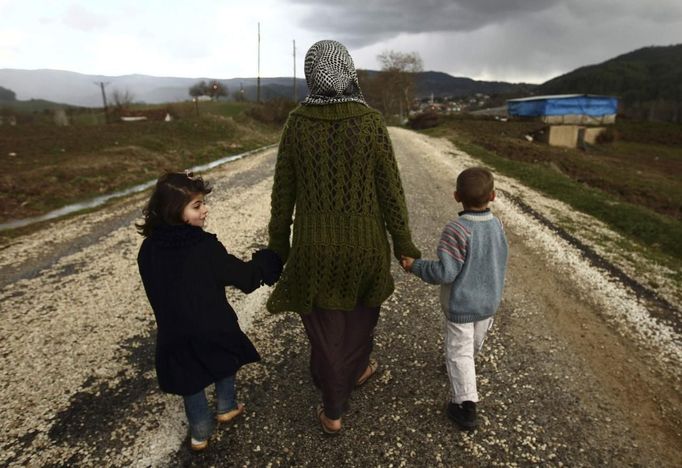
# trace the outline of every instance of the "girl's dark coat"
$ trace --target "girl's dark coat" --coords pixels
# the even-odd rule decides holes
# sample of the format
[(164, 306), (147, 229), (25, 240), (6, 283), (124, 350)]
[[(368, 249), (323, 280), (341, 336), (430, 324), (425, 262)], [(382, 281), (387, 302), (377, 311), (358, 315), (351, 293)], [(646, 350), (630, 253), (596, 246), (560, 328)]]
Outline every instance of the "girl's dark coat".
[(156, 369), (161, 391), (182, 395), (194, 394), (220, 379), (234, 374), (241, 366), (261, 360), (259, 354), (239, 326), (236, 314), (226, 299), (225, 286), (234, 286), (248, 294), (264, 283), (273, 284), (281, 271), (281, 261), (273, 251), (264, 250), (254, 253), (252, 261), (245, 262), (229, 254), (214, 234), (207, 233), (197, 226), (159, 226), (143, 242), (138, 255), (139, 271), (157, 322)]

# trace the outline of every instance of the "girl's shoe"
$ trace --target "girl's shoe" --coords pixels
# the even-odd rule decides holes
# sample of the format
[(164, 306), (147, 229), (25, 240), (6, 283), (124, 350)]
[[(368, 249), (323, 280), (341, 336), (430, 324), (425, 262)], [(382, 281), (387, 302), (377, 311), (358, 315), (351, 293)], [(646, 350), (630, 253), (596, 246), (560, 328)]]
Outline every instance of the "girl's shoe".
[(230, 421), (237, 417), (243, 413), (245, 409), (245, 405), (242, 403), (238, 403), (237, 407), (224, 413), (221, 413), (216, 416), (217, 421), (221, 423), (225, 423)]
[(201, 451), (207, 448), (208, 444), (208, 440), (199, 441), (195, 439), (192, 436), (191, 441), (191, 449), (194, 451)]

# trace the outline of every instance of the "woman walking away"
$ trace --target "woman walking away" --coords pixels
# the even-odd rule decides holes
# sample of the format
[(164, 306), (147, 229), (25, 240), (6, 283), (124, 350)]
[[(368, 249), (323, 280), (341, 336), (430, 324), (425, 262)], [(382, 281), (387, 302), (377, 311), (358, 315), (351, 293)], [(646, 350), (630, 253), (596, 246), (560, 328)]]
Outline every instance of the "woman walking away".
[[(386, 231), (392, 236), (394, 257), (420, 257), (420, 251), (412, 244), (403, 189), (388, 133), (380, 113), (366, 105), (360, 89), (352, 59), (344, 46), (336, 41), (326, 40), (314, 43), (305, 56), (305, 73), (310, 95), (289, 116), (281, 137), (272, 193), (269, 248), (277, 252), (285, 264), (284, 273), (266, 305), (271, 312), (292, 311), (299, 313), (311, 345), (310, 368), (314, 384), (322, 391), (322, 402), (314, 413), (325, 433), (338, 433), (341, 428), (341, 417), (348, 406), (348, 400), (354, 387), (365, 382), (377, 369), (377, 362), (370, 359), (373, 343), (373, 336), (381, 305), (394, 291), (394, 283), (390, 271), (391, 254)], [(290, 232), (294, 207), (293, 238), (290, 245)]]
[(254, 253), (251, 261), (245, 262), (229, 254), (216, 236), (203, 230), (208, 210), (203, 197), (212, 190), (201, 178), (183, 173), (167, 173), (160, 177), (144, 212), (144, 222), (136, 227), (145, 238), (138, 253), (138, 265), (146, 293), (156, 318), (157, 327), (155, 367), (161, 391), (182, 396), (190, 428), (192, 450), (205, 450), (214, 425), (204, 388), (215, 383), (218, 422), (227, 422), (244, 412), (244, 405), (236, 402), (235, 375), (240, 366), (260, 360), (258, 352), (240, 329), (236, 314), (225, 297), (225, 286), (234, 286), (246, 293), (252, 292), (263, 284), (274, 284), (281, 272), (281, 261), (275, 253), (265, 249)]

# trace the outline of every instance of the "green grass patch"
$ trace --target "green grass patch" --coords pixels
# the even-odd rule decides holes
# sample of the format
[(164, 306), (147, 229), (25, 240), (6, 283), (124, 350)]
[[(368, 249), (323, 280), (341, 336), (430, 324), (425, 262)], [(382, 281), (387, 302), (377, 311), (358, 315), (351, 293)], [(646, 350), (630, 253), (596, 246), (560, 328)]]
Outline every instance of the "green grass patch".
[(29, 100), (3, 101), (0, 105), (0, 110), (12, 111), (14, 113), (18, 112), (23, 113), (39, 113), (56, 109), (74, 109), (78, 107), (65, 104), (39, 99), (31, 99)]
[(253, 103), (245, 102), (228, 102), (218, 101), (216, 102), (205, 102), (200, 104), (200, 112), (204, 111), (208, 113), (225, 117), (234, 117), (244, 112), (253, 106)]
[(659, 214), (640, 206), (623, 202), (599, 190), (588, 187), (547, 166), (510, 160), (478, 146), (458, 138), (453, 138), (455, 145), (501, 173), (519, 180), (530, 187), (540, 191), (602, 221), (619, 233), (640, 242), (664, 255), (669, 255), (678, 260), (682, 259), (682, 222)]

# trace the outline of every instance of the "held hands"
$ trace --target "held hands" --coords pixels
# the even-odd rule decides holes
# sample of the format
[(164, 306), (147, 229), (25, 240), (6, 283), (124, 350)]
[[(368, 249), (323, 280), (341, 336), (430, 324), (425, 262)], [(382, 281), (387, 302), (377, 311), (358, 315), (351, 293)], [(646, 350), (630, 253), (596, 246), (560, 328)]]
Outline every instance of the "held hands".
[(262, 282), (269, 286), (273, 285), (278, 281), (283, 269), (283, 263), (278, 255), (273, 251), (269, 249), (262, 249), (252, 253), (252, 259), (259, 269), (262, 276)]
[(410, 272), (412, 268), (413, 263), (415, 259), (414, 258), (401, 255), (401, 257), (400, 264), (404, 271), (406, 272)]

